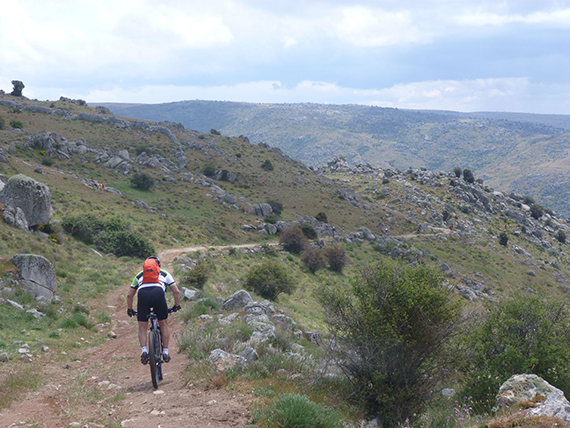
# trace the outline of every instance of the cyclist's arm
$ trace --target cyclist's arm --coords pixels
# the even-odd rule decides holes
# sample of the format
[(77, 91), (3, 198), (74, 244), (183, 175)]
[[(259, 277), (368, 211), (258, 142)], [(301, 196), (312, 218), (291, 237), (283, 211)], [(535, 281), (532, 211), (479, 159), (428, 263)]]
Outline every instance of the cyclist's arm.
[(173, 285), (168, 288), (172, 291), (174, 298), (174, 305), (176, 306), (180, 306), (180, 292), (176, 284)]
[(135, 288), (130, 288), (130, 289), (127, 295), (127, 308), (129, 309), (133, 309), (133, 299), (137, 291)]

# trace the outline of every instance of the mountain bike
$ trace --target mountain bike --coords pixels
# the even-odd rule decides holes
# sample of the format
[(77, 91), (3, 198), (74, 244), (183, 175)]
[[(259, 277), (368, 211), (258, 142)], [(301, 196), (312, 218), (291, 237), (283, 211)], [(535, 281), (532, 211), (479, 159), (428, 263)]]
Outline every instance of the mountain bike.
[[(157, 316), (151, 308), (151, 312), (147, 317), (150, 322), (149, 324), (148, 337), (148, 344), (149, 362), (153, 387), (156, 389), (160, 381), (163, 380), (163, 372), (162, 368), (163, 360), (162, 358), (163, 354), (163, 345), (161, 332), (158, 323)], [(173, 312), (173, 308), (168, 308), (169, 313)]]

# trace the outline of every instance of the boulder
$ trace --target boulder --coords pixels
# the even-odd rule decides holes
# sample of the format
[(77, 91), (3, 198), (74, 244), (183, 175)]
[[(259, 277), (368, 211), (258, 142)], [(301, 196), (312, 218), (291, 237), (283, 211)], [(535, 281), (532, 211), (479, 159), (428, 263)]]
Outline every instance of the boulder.
[(56, 275), (54, 266), (45, 258), (39, 255), (25, 254), (17, 254), (12, 257), (12, 261), (19, 270), (21, 279), (20, 283), (28, 292), (36, 298), (42, 297), (50, 301), (54, 298), (54, 294), (56, 290)]
[(253, 300), (248, 292), (244, 290), (239, 290), (229, 297), (225, 299), (222, 306), (224, 310), (232, 310), (240, 308), (244, 308), (248, 303), (253, 302)]
[(496, 399), (498, 409), (506, 409), (522, 401), (532, 402), (536, 407), (530, 409), (528, 414), (538, 416), (540, 415), (560, 418), (566, 422), (570, 422), (570, 404), (561, 390), (551, 385), (537, 375), (529, 374), (523, 374), (519, 375), (514, 375), (501, 386)]
[(231, 354), (220, 349), (216, 349), (211, 352), (209, 357), (209, 361), (214, 364), (219, 372), (223, 372), (236, 366), (240, 364), (244, 364), (247, 362), (246, 358), (240, 355)]
[(51, 205), (51, 191), (48, 186), (22, 174), (18, 174), (11, 177), (7, 182), (0, 196), (0, 202), (4, 203), (7, 210), (11, 208), (15, 210), (20, 207), (24, 214), (29, 227), (44, 225), (50, 222), (53, 215), (53, 209)]

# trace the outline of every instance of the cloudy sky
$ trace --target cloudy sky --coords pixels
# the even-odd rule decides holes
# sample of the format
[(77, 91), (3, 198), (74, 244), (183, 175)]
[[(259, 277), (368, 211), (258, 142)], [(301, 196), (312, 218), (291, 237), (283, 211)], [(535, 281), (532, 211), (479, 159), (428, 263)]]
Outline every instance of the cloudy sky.
[(94, 102), (159, 103), (193, 99), (277, 103), (309, 102), (343, 104), (370, 104), (388, 107), (469, 111), (501, 111), (570, 114), (570, 0), (95, 0), (2, 0), (0, 10), (0, 88), (10, 93), (13, 79), (25, 82), (24, 96), (45, 100), (56, 100), (62, 95)]

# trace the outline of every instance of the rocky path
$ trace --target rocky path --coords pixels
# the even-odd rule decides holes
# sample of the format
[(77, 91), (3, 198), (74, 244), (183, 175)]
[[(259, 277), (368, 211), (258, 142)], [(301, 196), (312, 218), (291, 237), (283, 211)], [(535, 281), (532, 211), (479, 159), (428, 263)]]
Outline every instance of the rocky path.
[[(129, 287), (125, 286), (113, 292), (107, 303), (109, 308), (113, 310), (112, 330), (117, 336), (113, 339), (109, 338), (101, 345), (85, 349), (72, 357), (59, 355), (55, 349), (31, 362), (46, 380), (42, 388), (29, 394), (19, 402), (14, 402), (10, 408), (0, 411), (0, 427), (36, 427), (48, 428), (71, 427), (121, 427), (125, 428), (156, 427), (164, 428), (185, 427), (246, 427), (250, 415), (252, 398), (242, 393), (232, 393), (224, 390), (199, 388), (186, 380), (185, 373), (187, 358), (180, 354), (173, 354), (172, 361), (164, 366), (164, 379), (156, 391), (152, 386), (149, 367), (140, 365), (136, 321), (127, 317), (125, 299)], [(172, 318), (170, 324), (174, 333), (181, 331), (181, 323)], [(5, 376), (6, 367), (22, 368), (19, 362), (3, 366), (1, 376)]]

